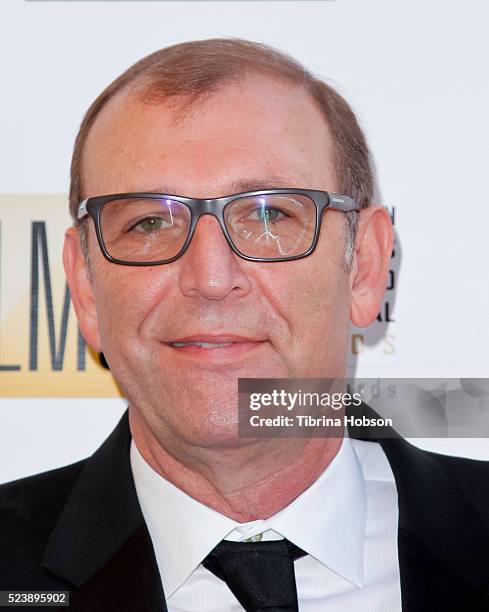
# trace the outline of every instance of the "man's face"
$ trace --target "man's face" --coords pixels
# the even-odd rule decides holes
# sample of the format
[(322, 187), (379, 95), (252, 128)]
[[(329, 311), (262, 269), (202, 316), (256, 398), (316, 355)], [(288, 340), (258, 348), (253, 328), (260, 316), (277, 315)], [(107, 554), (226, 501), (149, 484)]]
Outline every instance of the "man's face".
[[(205, 445), (236, 444), (237, 384), (239, 377), (339, 377), (344, 376), (351, 290), (349, 276), (343, 269), (344, 215), (331, 210), (325, 214), (318, 245), (313, 255), (297, 261), (269, 263), (249, 262), (238, 257), (230, 249), (216, 219), (206, 214), (198, 223), (191, 244), (182, 257), (173, 263), (151, 267), (119, 266), (102, 258), (90, 220), (89, 251), (91, 266), (90, 298), (94, 300), (95, 325), (83, 330), (89, 342), (104, 353), (114, 375), (129, 401), (164, 439), (184, 440)], [(327, 124), (313, 102), (301, 88), (256, 75), (240, 83), (228, 85), (196, 105), (183, 117), (174, 114), (175, 102), (142, 106), (127, 94), (119, 95), (102, 111), (90, 133), (85, 150), (83, 179), (86, 197), (111, 193), (156, 191), (198, 198), (213, 198), (247, 190), (274, 187), (295, 187), (337, 191), (332, 140)], [(192, 341), (226, 344), (217, 348), (205, 348), (190, 344), (177, 348), (171, 343)]]

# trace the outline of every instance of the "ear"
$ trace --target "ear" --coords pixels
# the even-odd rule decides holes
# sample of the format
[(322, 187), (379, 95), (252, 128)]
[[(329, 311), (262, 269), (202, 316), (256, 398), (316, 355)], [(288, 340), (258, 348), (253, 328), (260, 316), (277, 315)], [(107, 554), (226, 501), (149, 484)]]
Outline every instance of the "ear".
[(371, 206), (359, 212), (359, 220), (351, 278), (352, 298), (351, 302), (350, 317), (353, 324), (359, 327), (368, 326), (378, 315), (387, 283), (387, 278), (393, 245), (394, 235), (391, 219), (387, 211), (381, 206)]
[(97, 352), (102, 352), (95, 301), (92, 284), (85, 255), (82, 250), (79, 230), (73, 227), (66, 230), (63, 252), (63, 263), (69, 286), (72, 301), (82, 334), (88, 344)]

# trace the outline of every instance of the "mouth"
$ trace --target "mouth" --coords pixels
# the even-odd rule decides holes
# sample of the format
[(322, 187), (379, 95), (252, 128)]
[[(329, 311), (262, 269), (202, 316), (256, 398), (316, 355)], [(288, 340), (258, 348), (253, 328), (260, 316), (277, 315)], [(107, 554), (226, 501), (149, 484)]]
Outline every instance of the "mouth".
[(266, 339), (224, 334), (215, 335), (201, 334), (188, 337), (180, 338), (166, 342), (166, 345), (180, 354), (197, 359), (201, 358), (208, 362), (215, 361), (219, 362), (223, 360), (229, 363), (235, 359), (241, 358), (264, 344)]
[(180, 342), (171, 342), (170, 345), (175, 348), (181, 348), (189, 346), (202, 348), (209, 349), (217, 349), (232, 346), (235, 342), (223, 342), (215, 343), (200, 341)]

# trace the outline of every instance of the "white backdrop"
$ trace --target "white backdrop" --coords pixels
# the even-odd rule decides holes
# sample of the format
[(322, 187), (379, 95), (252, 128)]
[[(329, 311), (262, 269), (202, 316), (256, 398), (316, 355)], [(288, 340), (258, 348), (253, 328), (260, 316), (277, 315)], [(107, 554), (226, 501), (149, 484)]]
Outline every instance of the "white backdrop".
[[(145, 54), (175, 42), (218, 36), (237, 36), (265, 42), (285, 50), (337, 87), (352, 104), (367, 134), (377, 173), (379, 201), (394, 211), (398, 240), (393, 267), (395, 288), (387, 292), (389, 322), (375, 323), (368, 333), (353, 330), (351, 364), (360, 376), (433, 377), (488, 377), (489, 295), (487, 240), (489, 217), (485, 180), (489, 158), (489, 78), (487, 74), (489, 5), (485, 0), (418, 0), (214, 1), (82, 1), (2, 0), (0, 11), (0, 66), (1, 72), (0, 127), (0, 231), (0, 364), (18, 364), (19, 372), (0, 372), (0, 482), (67, 463), (91, 453), (108, 433), (123, 410), (123, 400), (108, 397), (87, 399), (36, 397), (27, 374), (28, 320), (12, 328), (13, 315), (27, 311), (29, 232), (36, 215), (31, 208), (39, 205), (39, 220), (50, 214), (40, 203), (67, 193), (70, 153), (81, 117), (93, 98), (124, 69)], [(452, 453), (489, 458), (489, 445), (486, 440), (423, 441), (419, 444)], [(50, 256), (58, 270), (63, 225), (67, 223), (61, 213), (59, 229), (51, 224)], [(11, 194), (32, 194), (28, 207)], [(62, 290), (57, 288), (55, 308), (61, 310)]]

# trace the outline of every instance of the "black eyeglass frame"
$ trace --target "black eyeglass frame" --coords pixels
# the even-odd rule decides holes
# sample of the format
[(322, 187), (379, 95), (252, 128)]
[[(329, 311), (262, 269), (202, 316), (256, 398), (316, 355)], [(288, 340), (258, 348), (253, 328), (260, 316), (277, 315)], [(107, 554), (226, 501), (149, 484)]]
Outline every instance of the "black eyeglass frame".
[[(214, 216), (218, 221), (228, 244), (234, 253), (243, 259), (250, 261), (265, 262), (290, 261), (304, 258), (310, 255), (316, 248), (321, 228), (322, 214), (325, 209), (330, 209), (346, 213), (360, 210), (362, 206), (351, 197), (343, 194), (323, 191), (297, 188), (280, 188), (243, 192), (218, 198), (198, 199), (162, 193), (140, 192), (114, 194), (91, 197), (84, 200), (79, 204), (77, 216), (79, 222), (88, 215), (93, 219), (97, 238), (99, 246), (105, 258), (114, 264), (133, 266), (152, 266), (170, 263), (181, 257), (188, 247), (193, 236), (196, 225), (201, 216), (208, 214)], [(266, 258), (250, 256), (241, 253), (234, 244), (227, 230), (224, 219), (224, 209), (230, 203), (243, 198), (258, 196), (275, 195), (281, 194), (296, 194), (308, 197), (314, 202), (316, 209), (316, 214), (314, 236), (310, 248), (300, 255), (272, 258)], [(105, 245), (101, 229), (101, 213), (104, 206), (112, 200), (139, 199), (169, 199), (186, 205), (190, 212), (190, 224), (187, 238), (179, 252), (171, 258), (162, 260), (143, 262), (131, 262), (115, 258), (110, 255)]]

